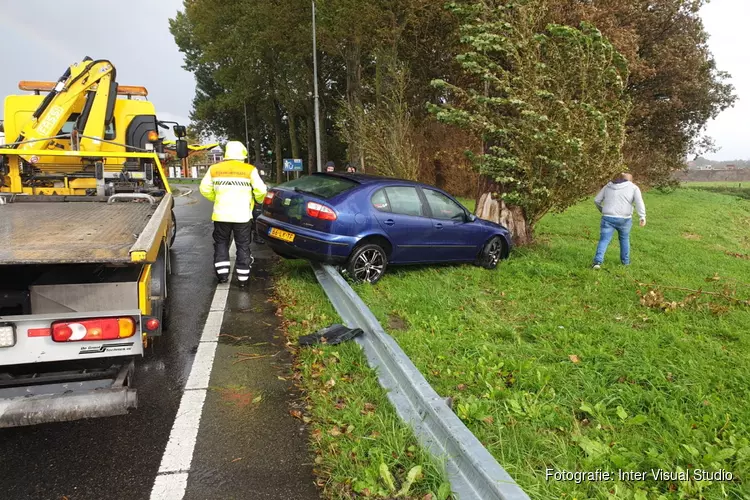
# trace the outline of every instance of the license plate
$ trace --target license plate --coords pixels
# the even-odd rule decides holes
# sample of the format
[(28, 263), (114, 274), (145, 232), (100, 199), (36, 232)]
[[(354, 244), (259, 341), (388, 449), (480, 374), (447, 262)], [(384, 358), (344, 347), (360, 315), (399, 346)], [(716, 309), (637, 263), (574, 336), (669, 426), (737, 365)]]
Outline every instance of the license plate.
[(271, 228), (269, 232), (269, 236), (286, 242), (290, 243), (294, 241), (296, 234), (292, 233), (275, 228)]

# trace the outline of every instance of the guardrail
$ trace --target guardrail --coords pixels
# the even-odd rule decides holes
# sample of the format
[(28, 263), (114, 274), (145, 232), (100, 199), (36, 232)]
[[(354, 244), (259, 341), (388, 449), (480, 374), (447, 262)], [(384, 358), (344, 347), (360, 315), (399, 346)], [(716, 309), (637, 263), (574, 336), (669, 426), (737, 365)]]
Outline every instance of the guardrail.
[(317, 278), (333, 305), (347, 326), (361, 328), (365, 333), (356, 339), (363, 349), (371, 367), (377, 370), (380, 383), (387, 390), (389, 399), (402, 419), (411, 426), (421, 444), (439, 461), (444, 460), (453, 492), (461, 500), (529, 500), (528, 495), (521, 489), (435, 391), (391, 336), (387, 334), (367, 306), (332, 266), (314, 263), (313, 267)]

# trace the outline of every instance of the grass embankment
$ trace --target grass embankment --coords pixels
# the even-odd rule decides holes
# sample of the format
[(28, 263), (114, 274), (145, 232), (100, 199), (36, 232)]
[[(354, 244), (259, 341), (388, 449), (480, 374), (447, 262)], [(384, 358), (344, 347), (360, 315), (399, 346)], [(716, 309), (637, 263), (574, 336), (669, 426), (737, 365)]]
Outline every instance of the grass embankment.
[(697, 189), (720, 194), (724, 194), (750, 200), (750, 182), (713, 182), (699, 183), (686, 183), (685, 188)]
[[(469, 266), (392, 269), (376, 287), (357, 285), (356, 290), (441, 395), (455, 397), (455, 411), (532, 498), (722, 498), (746, 498), (750, 491), (750, 373), (750, 308), (746, 302), (750, 297), (750, 203), (735, 197), (685, 188), (671, 194), (648, 193), (649, 226), (633, 229), (633, 264), (628, 269), (619, 265), (616, 239), (600, 272), (589, 269), (598, 234), (598, 214), (590, 201), (541, 221), (535, 247), (519, 250), (494, 273)], [(308, 310), (328, 307), (303, 264), (289, 264), (286, 286), (305, 296)], [(613, 481), (564, 482), (545, 479), (547, 467), (559, 471), (613, 471)], [(724, 470), (733, 474), (734, 482), (694, 482), (694, 469)], [(691, 480), (652, 480), (652, 468), (671, 473), (689, 469)], [(648, 481), (619, 480), (619, 471), (648, 471)], [(367, 391), (355, 385), (351, 389), (361, 398)]]
[[(361, 497), (391, 498), (403, 493), (398, 498), (444, 500), (450, 496), (450, 488), (445, 479), (444, 471), (419, 447), (411, 430), (400, 421), (379, 384), (375, 372), (369, 368), (365, 357), (354, 341), (336, 346), (321, 346), (317, 348), (300, 348), (297, 353), (296, 377), (309, 402), (307, 414), (293, 414), (310, 425), (312, 448), (316, 456), (315, 469), (326, 498), (357, 498)], [(295, 345), (298, 337), (341, 321), (317, 283), (309, 263), (296, 262), (280, 262), (275, 274), (276, 289), (290, 342)], [(409, 486), (410, 478), (415, 481)]]

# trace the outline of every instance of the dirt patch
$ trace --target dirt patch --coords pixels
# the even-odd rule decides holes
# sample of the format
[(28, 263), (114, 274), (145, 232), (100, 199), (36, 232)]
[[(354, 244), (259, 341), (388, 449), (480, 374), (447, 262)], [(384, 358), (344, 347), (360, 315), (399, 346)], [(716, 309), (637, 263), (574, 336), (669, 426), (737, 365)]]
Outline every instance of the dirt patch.
[(247, 407), (257, 399), (252, 392), (246, 390), (246, 388), (241, 386), (218, 388), (216, 389), (220, 395), (223, 403), (241, 408)]
[(682, 237), (685, 239), (689, 240), (693, 240), (698, 241), (696, 240), (700, 240), (703, 238), (701, 236), (693, 233), (683, 233)]
[(388, 319), (388, 329), (395, 331), (404, 331), (408, 330), (408, 324), (406, 320), (400, 316), (396, 314), (389, 314)]
[(728, 251), (724, 253), (729, 256), (745, 260), (750, 260), (750, 255), (748, 254), (743, 254), (731, 252), (728, 252)]

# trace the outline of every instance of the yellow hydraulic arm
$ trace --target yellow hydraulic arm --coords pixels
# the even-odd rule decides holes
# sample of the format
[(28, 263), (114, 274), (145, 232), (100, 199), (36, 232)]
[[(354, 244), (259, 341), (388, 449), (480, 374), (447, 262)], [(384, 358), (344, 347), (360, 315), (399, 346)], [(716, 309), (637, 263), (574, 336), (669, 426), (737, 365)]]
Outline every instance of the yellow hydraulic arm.
[(24, 125), (16, 142), (16, 149), (31, 150), (55, 149), (55, 137), (75, 110), (81, 110), (70, 138), (71, 149), (85, 151), (99, 151), (106, 128), (113, 118), (114, 105), (117, 94), (116, 71), (113, 65), (107, 60), (85, 59), (69, 67), (32, 116), (31, 120)]

